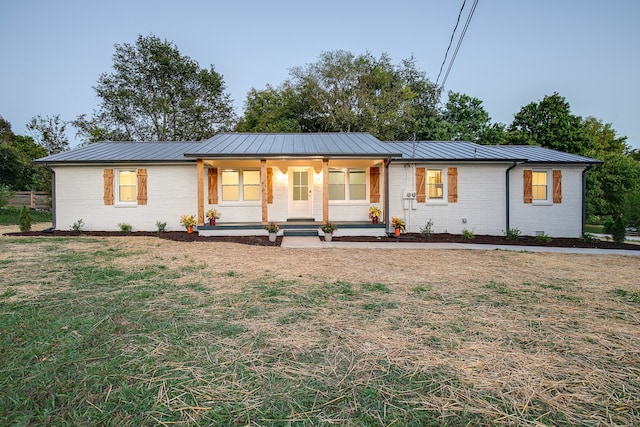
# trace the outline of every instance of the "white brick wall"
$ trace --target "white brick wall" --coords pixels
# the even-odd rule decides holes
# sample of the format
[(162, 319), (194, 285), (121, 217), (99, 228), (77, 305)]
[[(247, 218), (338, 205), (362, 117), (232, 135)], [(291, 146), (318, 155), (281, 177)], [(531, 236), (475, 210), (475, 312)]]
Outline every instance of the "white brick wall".
[[(69, 230), (73, 223), (80, 219), (84, 221), (86, 231), (106, 231), (119, 230), (119, 223), (131, 224), (133, 231), (157, 231), (156, 221), (167, 222), (167, 230), (184, 230), (179, 221), (182, 214), (197, 214), (196, 175), (196, 166), (191, 164), (183, 165), (150, 165), (68, 166), (55, 167), (56, 197), (56, 230)], [(103, 196), (103, 172), (105, 168), (121, 169), (147, 168), (147, 187), (148, 205), (125, 207), (114, 205), (104, 205)]]
[[(555, 165), (524, 165), (516, 167), (510, 172), (511, 179), (510, 190), (511, 202), (510, 227), (519, 229), (523, 235), (536, 235), (536, 232), (542, 232), (553, 237), (580, 237), (582, 233), (582, 176), (583, 166)], [(545, 169), (549, 170), (558, 169), (562, 170), (562, 202), (558, 204), (539, 204), (535, 203), (527, 204), (523, 202), (523, 169)], [(549, 177), (549, 185), (552, 185), (550, 172)]]
[[(418, 232), (431, 218), (434, 232), (460, 234), (464, 228), (476, 234), (504, 235), (506, 228), (506, 170), (512, 164), (471, 164), (467, 163), (435, 164), (413, 164), (393, 163), (390, 167), (390, 217), (405, 218), (408, 232)], [(562, 169), (563, 175), (562, 181), (563, 197), (561, 204), (553, 204), (545, 206), (523, 203), (523, 186), (522, 169), (531, 169), (530, 165), (515, 167), (510, 173), (510, 228), (518, 228), (522, 235), (533, 235), (541, 231), (553, 237), (579, 237), (581, 233), (582, 207), (582, 167), (561, 166), (555, 165), (555, 169)], [(447, 202), (446, 176), (445, 181), (444, 197), (442, 201), (422, 203), (402, 200), (402, 189), (415, 189), (415, 167), (437, 168), (458, 167), (458, 203)]]

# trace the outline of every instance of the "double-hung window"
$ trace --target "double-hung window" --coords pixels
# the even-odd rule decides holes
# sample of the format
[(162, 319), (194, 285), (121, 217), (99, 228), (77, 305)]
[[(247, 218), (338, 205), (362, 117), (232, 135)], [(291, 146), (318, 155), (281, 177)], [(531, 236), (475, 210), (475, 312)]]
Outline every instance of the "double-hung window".
[(532, 197), (533, 201), (537, 201), (541, 202), (548, 201), (549, 197), (548, 196), (548, 171), (540, 171), (532, 170)]
[(118, 170), (117, 181), (118, 179), (117, 188), (117, 202), (125, 204), (133, 204), (137, 202), (137, 177), (136, 170)]
[(222, 201), (259, 201), (261, 197), (260, 174), (260, 170), (222, 170)]
[(364, 169), (331, 169), (329, 172), (329, 200), (366, 200), (366, 174)]
[(444, 173), (442, 169), (427, 169), (426, 174), (427, 195), (427, 199), (443, 200), (444, 192)]

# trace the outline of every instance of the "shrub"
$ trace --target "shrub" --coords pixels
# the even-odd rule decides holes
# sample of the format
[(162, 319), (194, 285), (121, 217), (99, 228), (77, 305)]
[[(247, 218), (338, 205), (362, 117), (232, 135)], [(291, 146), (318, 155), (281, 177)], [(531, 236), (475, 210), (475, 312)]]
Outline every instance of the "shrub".
[(163, 233), (166, 232), (166, 228), (167, 222), (156, 221), (157, 232), (159, 233)]
[(31, 230), (31, 218), (29, 212), (29, 211), (26, 206), (23, 206), (20, 213), (19, 222), (19, 227), (21, 232), (27, 232)]
[(466, 229), (463, 229), (462, 232), (462, 237), (467, 240), (471, 240), (475, 238), (475, 236), (473, 232)]
[(599, 241), (599, 239), (595, 236), (589, 233), (586, 233), (586, 232), (582, 234), (582, 240), (587, 243), (594, 243)]
[(85, 225), (83, 219), (79, 219), (78, 221), (74, 222), (70, 228), (70, 230), (76, 232), (80, 232), (84, 231), (84, 227)]
[(611, 234), (613, 229), (614, 223), (613, 219), (609, 218), (608, 218), (604, 221), (603, 228), (603, 232), (606, 234)]
[(517, 240), (519, 237), (521, 232), (520, 231), (518, 228), (509, 228), (505, 233), (505, 237), (509, 240)]
[(429, 219), (429, 220), (424, 226), (420, 228), (420, 235), (423, 237), (430, 238), (433, 233), (433, 223), (432, 219)]
[(120, 229), (121, 232), (125, 233), (129, 233), (132, 231), (132, 227), (130, 224), (124, 223), (119, 223), (118, 225)]
[(625, 225), (623, 220), (622, 215), (618, 215), (618, 216), (614, 222), (611, 233), (612, 238), (615, 243), (623, 243), (626, 236), (626, 232)]
[(543, 234), (539, 234), (541, 235), (536, 235), (535, 240), (541, 242), (548, 243), (552, 241), (552, 239), (549, 235)]

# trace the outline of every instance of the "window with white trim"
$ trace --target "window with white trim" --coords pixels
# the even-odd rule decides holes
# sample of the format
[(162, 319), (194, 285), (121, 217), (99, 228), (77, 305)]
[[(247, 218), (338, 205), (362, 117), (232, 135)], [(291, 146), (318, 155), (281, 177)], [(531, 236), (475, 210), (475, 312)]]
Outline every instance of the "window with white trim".
[(366, 174), (364, 169), (329, 169), (329, 192), (328, 196), (329, 200), (366, 200)]
[(548, 171), (544, 170), (532, 170), (532, 200), (541, 202), (548, 201), (549, 187)]
[(117, 179), (118, 180), (117, 187), (118, 188), (117, 195), (117, 203), (123, 203), (133, 204), (137, 203), (137, 175), (136, 170), (118, 170)]
[(237, 170), (223, 170), (221, 175), (222, 201), (257, 201), (261, 200), (261, 179), (259, 170)]

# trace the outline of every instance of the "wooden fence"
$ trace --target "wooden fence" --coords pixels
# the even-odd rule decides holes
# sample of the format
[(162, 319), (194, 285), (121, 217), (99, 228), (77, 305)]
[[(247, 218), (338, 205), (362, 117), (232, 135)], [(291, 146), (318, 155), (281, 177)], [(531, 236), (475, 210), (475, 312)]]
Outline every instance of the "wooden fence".
[(51, 195), (45, 192), (23, 191), (16, 191), (9, 201), (8, 206), (17, 207), (26, 206), (33, 209), (51, 210)]

